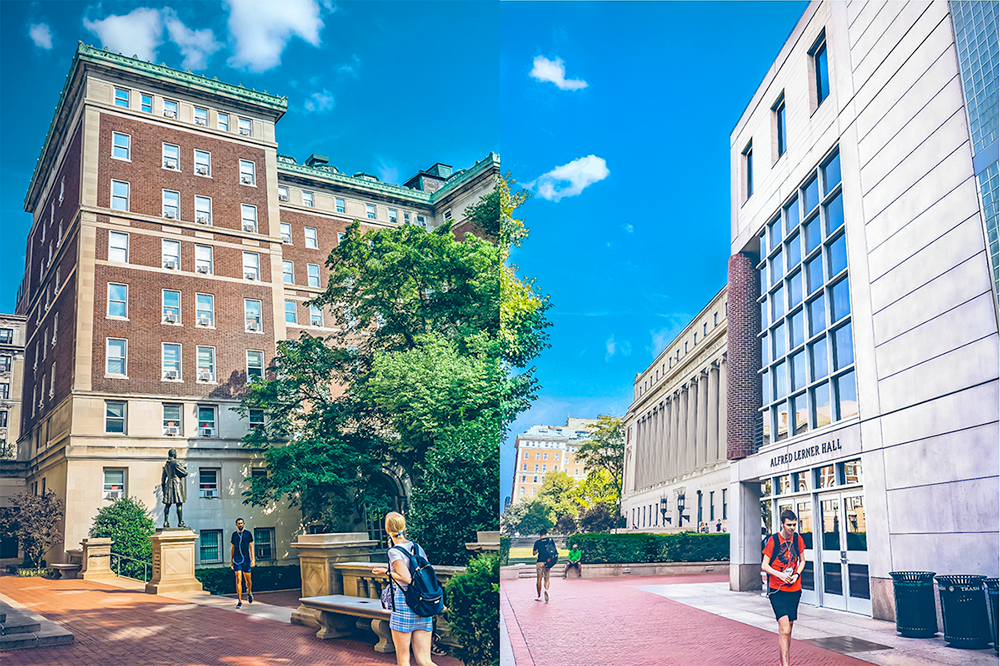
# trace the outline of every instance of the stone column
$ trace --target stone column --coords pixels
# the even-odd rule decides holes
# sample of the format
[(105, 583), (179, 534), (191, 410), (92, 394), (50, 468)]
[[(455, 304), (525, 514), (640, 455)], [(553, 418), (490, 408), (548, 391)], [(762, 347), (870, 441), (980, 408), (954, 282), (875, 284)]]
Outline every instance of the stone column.
[(718, 452), (718, 459), (722, 461), (727, 460), (727, 379), (726, 356), (724, 353), (719, 363), (719, 407)]
[(89, 538), (82, 541), (82, 561), (81, 570), (77, 577), (88, 580), (109, 581), (118, 579), (110, 567), (111, 548), (114, 542), (111, 538)]
[(660, 404), (660, 418), (658, 434), (658, 448), (660, 452), (660, 458), (659, 471), (657, 479), (660, 483), (667, 478), (668, 459), (669, 453), (667, 442), (667, 421), (668, 415), (667, 400), (665, 397)]
[[(344, 594), (343, 578), (334, 570), (332, 564), (338, 562), (366, 562), (372, 549), (378, 542), (368, 539), (368, 534), (363, 532), (333, 533), (306, 535), (299, 535), (297, 541), (290, 546), (297, 550), (300, 564), (303, 598), (339, 594)], [(291, 623), (319, 628), (320, 624), (317, 620), (318, 612), (301, 605), (291, 615)]]
[(739, 481), (738, 460), (731, 465), (730, 502), (729, 506), (730, 556), (730, 588), (734, 591), (762, 590), (762, 582), (760, 574), (761, 558), (761, 536), (760, 483), (744, 483)]
[(731, 256), (729, 262), (727, 336), (727, 353), (730, 365), (727, 383), (727, 456), (729, 460), (738, 460), (754, 453), (760, 445), (762, 436), (761, 423), (758, 411), (762, 403), (762, 382), (758, 371), (760, 363), (761, 342), (757, 335), (760, 328), (760, 307), (757, 301), (759, 294), (759, 278), (755, 267), (756, 257), (746, 253), (739, 253)]
[(196, 533), (189, 529), (162, 529), (148, 537), (152, 546), (152, 577), (145, 587), (145, 592), (149, 594), (194, 593), (203, 591), (202, 584), (194, 577), (195, 547)]
[(696, 468), (697, 462), (696, 455), (697, 433), (697, 410), (699, 387), (697, 382), (697, 378), (692, 378), (688, 384), (687, 427), (685, 447), (686, 455), (686, 471), (690, 472)]
[(699, 381), (698, 408), (697, 412), (698, 418), (696, 437), (697, 455), (697, 466), (699, 469), (704, 467), (709, 461), (707, 454), (707, 414), (709, 390), (706, 371), (702, 370), (699, 374)]
[(709, 367), (708, 382), (707, 427), (708, 432), (707, 451), (707, 462), (712, 463), (719, 461), (719, 446), (718, 442), (719, 436), (719, 368), (715, 362)]
[(636, 490), (644, 487), (645, 471), (646, 449), (645, 444), (645, 417), (641, 416), (637, 422), (637, 447), (636, 470)]
[(672, 410), (671, 433), (670, 437), (671, 445), (672, 467), (671, 477), (680, 477), (682, 465), (681, 450), (681, 424), (682, 404), (680, 390), (674, 392), (672, 399)]

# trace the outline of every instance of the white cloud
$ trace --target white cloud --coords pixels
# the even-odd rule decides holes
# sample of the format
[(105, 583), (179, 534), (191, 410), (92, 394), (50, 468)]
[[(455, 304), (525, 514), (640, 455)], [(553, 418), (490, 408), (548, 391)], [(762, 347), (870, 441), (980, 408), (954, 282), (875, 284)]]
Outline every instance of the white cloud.
[(230, 10), (228, 25), (234, 43), (234, 54), (229, 60), (230, 66), (247, 69), (254, 72), (263, 72), (280, 64), (283, 50), (292, 36), (297, 36), (313, 46), (320, 45), (320, 30), (324, 25), (320, 12), (320, 6), (313, 0), (284, 0), (278, 3), (271, 0), (227, 0)]
[(323, 113), (327, 112), (333, 108), (335, 104), (335, 100), (333, 95), (330, 91), (323, 89), (324, 90), (312, 93), (303, 105), (306, 113)]
[(608, 361), (617, 354), (628, 356), (631, 354), (631, 344), (627, 341), (619, 343), (614, 341), (614, 335), (613, 335), (605, 342), (606, 350), (605, 361)]
[(585, 88), (589, 85), (586, 81), (578, 79), (566, 79), (564, 62), (558, 56), (554, 61), (548, 59), (543, 56), (535, 56), (533, 63), (533, 68), (529, 74), (533, 78), (540, 81), (553, 83), (562, 90), (576, 90)]
[(94, 21), (83, 19), (83, 26), (98, 36), (104, 46), (113, 51), (128, 55), (135, 55), (147, 61), (154, 61), (156, 57), (156, 50), (162, 42), (162, 27), (160, 11), (150, 8), (139, 8), (126, 15), (110, 15), (103, 19)]
[(378, 162), (375, 167), (378, 176), (383, 183), (398, 184), (399, 180), (399, 172), (398, 168), (387, 163), (386, 160), (382, 158), (378, 158)]
[(29, 26), (29, 36), (36, 46), (48, 50), (52, 49), (52, 36), (50, 27), (46, 24), (43, 23), (39, 24), (33, 24)]
[(628, 223), (624, 223), (620, 226), (625, 232), (630, 234), (634, 232), (634, 227), (632, 224)]
[(348, 62), (341, 65), (337, 68), (337, 72), (339, 75), (353, 78), (359, 78), (360, 74), (359, 70), (360, 70), (362, 63), (361, 59), (355, 54), (353, 54)]
[(172, 9), (163, 9), (163, 17), (170, 39), (179, 47), (184, 59), (182, 63), (182, 68), (192, 70), (203, 69), (207, 67), (208, 58), (223, 46), (216, 40), (211, 29), (192, 30), (185, 26)]
[(588, 155), (556, 168), (525, 185), (534, 188), (539, 196), (545, 199), (557, 202), (563, 198), (579, 195), (587, 186), (605, 179), (610, 173), (606, 165), (605, 160), (594, 155)]

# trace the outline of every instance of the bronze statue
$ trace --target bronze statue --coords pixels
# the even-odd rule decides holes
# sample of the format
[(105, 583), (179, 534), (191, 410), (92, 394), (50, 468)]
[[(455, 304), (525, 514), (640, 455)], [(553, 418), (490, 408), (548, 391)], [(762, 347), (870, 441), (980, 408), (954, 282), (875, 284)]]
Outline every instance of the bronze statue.
[(168, 453), (168, 459), (163, 467), (161, 486), (165, 508), (163, 529), (169, 528), (169, 515), (171, 504), (177, 504), (178, 528), (187, 528), (183, 521), (182, 506), (186, 498), (186, 489), (185, 478), (188, 474), (185, 462), (177, 459), (177, 449), (170, 449)]

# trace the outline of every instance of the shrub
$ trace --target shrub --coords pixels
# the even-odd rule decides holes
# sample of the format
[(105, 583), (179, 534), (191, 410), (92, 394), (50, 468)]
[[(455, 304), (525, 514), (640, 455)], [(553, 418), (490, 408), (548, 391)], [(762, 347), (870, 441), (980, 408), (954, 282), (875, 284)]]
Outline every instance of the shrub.
[(621, 534), (591, 533), (575, 534), (569, 539), (580, 546), (583, 563), (605, 564), (674, 562), (728, 561), (729, 557), (729, 534), (704, 534), (685, 532), (676, 534), (658, 534), (636, 533)]
[(450, 578), (445, 587), (446, 610), (444, 615), (451, 627), (452, 633), (461, 646), (455, 649), (456, 656), (467, 666), (493, 666), (499, 663), (499, 560), (496, 554), (481, 554), (471, 560), (465, 572)]
[(499, 561), (502, 566), (508, 564), (509, 556), (511, 545), (511, 537), (502, 535), (500, 541)]
[[(252, 569), (252, 589), (256, 592), (276, 590), (301, 589), (301, 577), (299, 565), (277, 565), (275, 566), (257, 566)], [(202, 584), (205, 590), (213, 595), (235, 594), (235, 576), (232, 567), (197, 568), (194, 575)]]
[(25, 561), (36, 567), (44, 566), (43, 555), (63, 539), (58, 528), (63, 516), (63, 502), (51, 490), (41, 495), (25, 492), (15, 495), (11, 500), (11, 509), (0, 513), (0, 535), (16, 537), (25, 553)]
[(110, 504), (101, 508), (95, 517), (89, 532), (90, 538), (111, 538), (114, 542), (110, 551), (125, 558), (120, 564), (120, 575), (145, 580), (145, 572), (149, 570), (142, 564), (152, 562), (152, 548), (148, 537), (155, 532), (155, 526), (144, 503), (138, 498), (123, 497), (115, 500)]

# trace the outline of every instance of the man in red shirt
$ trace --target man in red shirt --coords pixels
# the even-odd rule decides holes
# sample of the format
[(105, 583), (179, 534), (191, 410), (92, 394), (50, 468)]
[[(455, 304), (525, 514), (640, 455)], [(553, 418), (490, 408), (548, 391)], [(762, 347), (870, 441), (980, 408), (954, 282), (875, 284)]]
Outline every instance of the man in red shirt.
[(780, 666), (789, 666), (790, 643), (793, 624), (797, 617), (797, 611), (802, 589), (800, 575), (805, 565), (803, 554), (805, 547), (803, 538), (796, 532), (797, 518), (794, 512), (786, 509), (780, 513), (781, 530), (767, 539), (763, 552), (762, 571), (768, 575), (768, 595), (778, 623), (779, 633)]

